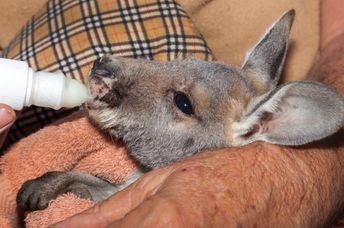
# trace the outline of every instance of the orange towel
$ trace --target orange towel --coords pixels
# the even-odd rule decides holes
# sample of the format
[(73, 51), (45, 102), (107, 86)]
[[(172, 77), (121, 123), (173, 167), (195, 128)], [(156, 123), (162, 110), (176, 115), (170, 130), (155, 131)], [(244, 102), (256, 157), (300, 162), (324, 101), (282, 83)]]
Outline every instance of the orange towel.
[[(123, 147), (102, 134), (87, 120), (83, 113), (79, 112), (61, 121), (43, 129), (36, 133), (22, 140), (18, 143), (10, 148), (10, 153), (5, 154), (0, 160), (1, 170), (0, 181), (1, 185), (0, 192), (0, 227), (17, 227), (22, 222), (20, 214), (17, 210), (15, 200), (17, 192), (23, 183), (27, 180), (35, 178), (49, 171), (75, 170), (82, 171), (95, 175), (114, 183), (118, 183), (122, 181), (133, 171), (137, 168), (135, 164), (128, 155)], [(55, 201), (45, 210), (29, 213), (25, 221), (27, 227), (45, 227), (91, 207), (94, 203), (69, 194), (61, 196)]]

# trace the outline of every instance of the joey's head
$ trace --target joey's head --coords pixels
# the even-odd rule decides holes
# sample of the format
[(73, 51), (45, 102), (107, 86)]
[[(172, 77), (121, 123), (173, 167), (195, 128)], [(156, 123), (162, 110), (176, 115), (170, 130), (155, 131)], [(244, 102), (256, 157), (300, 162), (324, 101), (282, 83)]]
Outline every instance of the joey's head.
[(163, 63), (139, 59), (122, 58), (106, 55), (95, 62), (90, 74), (89, 88), (93, 98), (87, 104), (87, 110), (91, 119), (101, 128), (117, 138), (123, 139), (129, 151), (142, 165), (152, 168), (160, 167), (205, 149), (243, 145), (258, 140), (285, 145), (299, 145), (323, 138), (335, 132), (343, 126), (344, 118), (344, 99), (333, 90), (315, 82), (296, 82), (277, 87), (285, 58), (288, 44), (288, 36), (295, 12), (289, 11), (276, 21), (248, 55), (242, 67), (236, 67), (194, 59), (180, 60)]

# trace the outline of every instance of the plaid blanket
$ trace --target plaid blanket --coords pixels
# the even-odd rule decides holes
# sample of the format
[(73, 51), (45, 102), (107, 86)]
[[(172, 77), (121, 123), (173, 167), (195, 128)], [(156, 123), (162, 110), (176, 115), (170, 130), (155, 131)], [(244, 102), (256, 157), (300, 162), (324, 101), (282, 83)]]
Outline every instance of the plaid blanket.
[[(36, 70), (52, 71), (61, 71), (67, 76), (85, 82), (90, 68), (94, 60), (98, 58), (105, 53), (109, 53), (119, 56), (139, 58), (145, 58), (164, 61), (180, 58), (194, 57), (208, 60), (212, 60), (212, 55), (203, 38), (198, 32), (183, 9), (174, 0), (49, 0), (44, 8), (39, 11), (22, 29), (18, 35), (2, 53), (2, 57), (23, 60), (28, 62), (30, 66)], [(24, 110), (17, 121), (10, 130), (7, 141), (3, 149), (20, 139), (56, 120), (72, 113), (76, 109), (62, 110), (56, 111), (51, 109), (36, 107), (29, 107)]]

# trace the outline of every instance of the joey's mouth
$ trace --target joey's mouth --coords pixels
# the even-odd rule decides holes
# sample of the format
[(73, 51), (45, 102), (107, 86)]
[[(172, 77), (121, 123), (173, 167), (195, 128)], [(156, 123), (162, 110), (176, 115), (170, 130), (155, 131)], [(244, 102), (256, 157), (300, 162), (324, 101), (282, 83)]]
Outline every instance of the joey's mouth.
[(90, 93), (91, 97), (91, 99), (87, 102), (86, 103), (86, 109), (102, 109), (110, 107), (110, 108), (114, 108), (120, 104), (121, 97), (119, 92), (117, 90), (119, 89), (114, 88), (114, 79), (93, 73), (91, 73), (88, 83), (88, 89)]
[[(117, 110), (109, 108), (96, 106), (94, 106), (98, 104), (96, 102), (90, 103), (92, 104), (87, 104), (87, 106), (85, 109), (87, 115), (90, 120), (103, 131), (108, 132), (114, 129), (116, 129), (120, 126), (122, 126), (122, 120), (121, 116)], [(116, 138), (120, 138), (118, 134), (116, 134)]]
[(110, 81), (114, 79), (107, 78), (91, 72), (87, 86), (91, 96), (89, 100), (85, 102), (84, 107), (89, 119), (101, 129), (106, 131), (112, 127), (117, 124), (116, 117), (118, 115), (117, 111), (115, 107), (118, 102), (116, 104), (116, 98), (118, 101), (118, 94), (111, 94), (112, 81)]

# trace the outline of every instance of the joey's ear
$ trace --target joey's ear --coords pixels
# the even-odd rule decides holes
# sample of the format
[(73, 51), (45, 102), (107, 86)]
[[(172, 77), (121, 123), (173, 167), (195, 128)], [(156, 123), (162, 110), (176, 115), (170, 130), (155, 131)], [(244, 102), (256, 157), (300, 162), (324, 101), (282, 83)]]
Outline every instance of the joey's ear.
[(307, 81), (290, 83), (276, 89), (269, 93), (258, 98), (249, 108), (246, 115), (232, 124), (233, 140), (235, 145), (241, 145), (260, 140), (275, 144), (286, 145), (300, 145), (324, 138), (338, 131), (344, 124), (344, 97), (339, 94), (335, 91), (319, 83)]
[(252, 79), (267, 91), (276, 87), (278, 81), (280, 77), (284, 63), (287, 51), (288, 43), (288, 37), (293, 21), (295, 14), (294, 10), (288, 11), (275, 22), (261, 39), (252, 50), (248, 53), (245, 61), (242, 67), (243, 71), (247, 73), (248, 77), (254, 77)]

